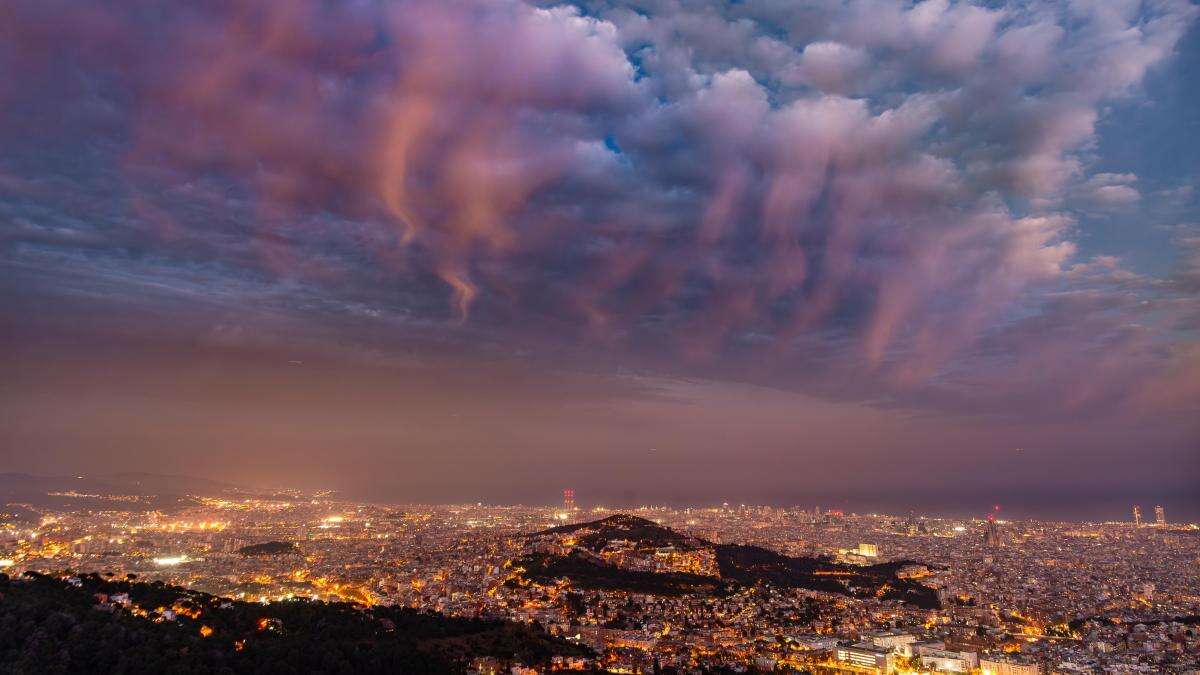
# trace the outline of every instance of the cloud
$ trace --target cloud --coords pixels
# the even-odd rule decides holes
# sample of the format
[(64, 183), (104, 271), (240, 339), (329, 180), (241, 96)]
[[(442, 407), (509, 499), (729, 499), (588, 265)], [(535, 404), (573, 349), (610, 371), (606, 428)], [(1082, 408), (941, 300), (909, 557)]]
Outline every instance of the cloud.
[[(1143, 387), (1192, 343), (1170, 323), (1186, 284), (1115, 289), (1079, 257), (1077, 209), (1129, 207), (1141, 198), (1133, 174), (1101, 173), (1083, 179), (1108, 102), (1133, 96), (1148, 69), (1166, 60), (1198, 9), (1184, 0), (1139, 4), (1033, 2), (987, 8), (950, 0), (781, 3), (769, 1), (540, 4), (521, 2), (254, 2), (107, 5), (18, 0), (1, 9), (0, 70), (15, 75), (0, 88), (0, 194), (0, 264), (42, 292), (79, 293), (90, 274), (108, 294), (137, 304), (153, 293), (205, 297), (232, 312), (284, 315), (319, 322), (348, 313), (386, 327), (398, 345), (417, 333), (526, 350), (531, 344), (635, 355), (661, 368), (744, 374), (788, 386), (857, 397), (915, 391), (944, 403), (970, 382), (973, 399), (990, 403), (1029, 384), (992, 369), (998, 354), (1031, 368), (1053, 359), (1034, 330), (1125, 338), (1084, 342), (1079, 359), (1127, 344), (1134, 367), (1114, 370), (1113, 381)], [(1076, 328), (1063, 318), (1084, 311), (1066, 292), (1099, 298)], [(1082, 391), (1087, 376), (1053, 368), (1064, 385)], [(1128, 293), (1165, 311), (1143, 313)], [(1135, 319), (1144, 338), (1122, 332)]]
[(1114, 173), (1100, 173), (1094, 175), (1078, 187), (1075, 192), (1075, 196), (1089, 206), (1099, 208), (1113, 208), (1122, 207), (1137, 203), (1141, 198), (1141, 194), (1135, 186), (1138, 177), (1131, 173), (1118, 174)]
[(857, 83), (870, 63), (869, 57), (865, 50), (851, 47), (835, 42), (812, 42), (805, 46), (800, 56), (801, 68), (805, 79), (818, 89), (833, 93), (844, 93), (854, 90)]

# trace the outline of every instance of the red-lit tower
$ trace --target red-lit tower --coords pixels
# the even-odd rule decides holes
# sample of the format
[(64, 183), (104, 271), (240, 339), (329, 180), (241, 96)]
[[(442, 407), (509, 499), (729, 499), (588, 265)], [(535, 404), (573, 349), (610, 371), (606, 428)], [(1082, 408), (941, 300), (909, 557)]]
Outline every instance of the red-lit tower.
[(576, 509), (574, 489), (563, 489), (563, 506), (566, 511), (573, 511)]
[(1000, 509), (999, 505), (995, 505), (992, 513), (988, 515), (987, 520), (984, 540), (986, 545), (993, 548), (998, 547), (1002, 544), (997, 522), (996, 521), (996, 515)]

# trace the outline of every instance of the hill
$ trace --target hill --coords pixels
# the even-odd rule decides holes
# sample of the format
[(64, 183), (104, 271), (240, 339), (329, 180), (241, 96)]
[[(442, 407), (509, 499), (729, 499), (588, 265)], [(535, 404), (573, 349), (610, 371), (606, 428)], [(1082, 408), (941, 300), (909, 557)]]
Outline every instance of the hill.
[(214, 495), (243, 490), (233, 485), (207, 479), (185, 476), (132, 472), (117, 473), (104, 475), (46, 476), (10, 472), (0, 474), (0, 493), (29, 494), (64, 491), (74, 491), (80, 493), (151, 495), (176, 495), (191, 494)]
[(626, 569), (601, 562), (575, 551), (563, 556), (557, 556), (539, 553), (529, 554), (519, 559), (516, 565), (523, 569), (523, 577), (545, 584), (551, 584), (555, 578), (569, 577), (578, 587), (602, 590), (622, 590), (627, 592), (660, 595), (680, 595), (691, 594), (718, 595), (725, 592), (725, 584), (719, 579), (714, 577), (680, 572), (654, 572)]
[(913, 561), (897, 561), (871, 566), (860, 566), (837, 563), (824, 558), (790, 557), (762, 547), (729, 544), (715, 546), (721, 578), (749, 585), (764, 583), (780, 587), (796, 588), (842, 594), (854, 597), (898, 600), (924, 608), (938, 608), (940, 603), (934, 590), (912, 580), (898, 578), (896, 572)]
[(157, 510), (165, 512), (174, 512), (196, 505), (195, 499), (181, 495), (161, 495), (144, 492), (132, 485), (92, 477), (42, 476), (17, 473), (2, 473), (0, 479), (0, 511), (9, 511), (16, 505), (25, 505), (37, 508), (50, 508), (63, 511), (84, 510), (139, 511)]
[(236, 492), (247, 492), (246, 488), (218, 481), (198, 477), (142, 472), (122, 472), (99, 477), (102, 479), (118, 485), (143, 491), (148, 494), (186, 494), (210, 496)]
[(250, 545), (239, 548), (236, 552), (241, 555), (246, 556), (261, 556), (276, 555), (299, 554), (300, 550), (296, 544), (291, 542), (272, 541), (268, 542)]
[[(871, 566), (842, 564), (826, 558), (792, 557), (759, 546), (715, 543), (678, 532), (643, 518), (627, 514), (617, 514), (600, 520), (556, 527), (526, 535), (532, 545), (569, 542), (568, 552), (556, 555), (540, 549), (515, 561), (529, 579), (543, 583), (562, 577), (570, 578), (578, 587), (669, 595), (688, 593), (721, 594), (740, 586), (764, 584), (782, 588), (798, 588), (857, 597), (899, 600), (919, 607), (934, 608), (940, 605), (935, 591), (917, 582), (897, 577), (897, 571), (912, 561), (897, 561)], [(673, 571), (649, 571), (610, 564), (597, 555), (581, 555), (580, 550), (599, 555), (614, 547), (648, 555), (661, 548), (668, 547), (685, 552), (704, 552), (716, 563), (716, 573), (711, 576)]]
[(692, 550), (711, 545), (706, 541), (683, 534), (644, 518), (627, 514), (616, 514), (600, 520), (582, 523), (559, 526), (527, 535), (528, 538), (534, 538), (559, 535), (573, 535), (579, 545), (596, 552), (615, 541), (623, 540), (632, 542), (638, 548), (645, 549), (671, 546), (683, 550)]
[(196, 505), (195, 495), (213, 496), (238, 492), (239, 488), (224, 483), (193, 477), (139, 473), (123, 473), (106, 475), (42, 476), (20, 473), (0, 473), (0, 506), (17, 503), (68, 511), (75, 510), (143, 511), (154, 510), (173, 512)]
[(166, 584), (104, 579), (93, 574), (72, 580), (30, 573), (18, 580), (0, 574), (0, 673), (279, 673), (464, 673), (473, 658), (494, 657), (502, 664), (546, 664), (555, 655), (589, 655), (585, 648), (551, 637), (536, 626), (500, 621), (454, 618), (391, 607), (360, 608), (349, 604), (299, 600), (261, 604), (232, 601)]

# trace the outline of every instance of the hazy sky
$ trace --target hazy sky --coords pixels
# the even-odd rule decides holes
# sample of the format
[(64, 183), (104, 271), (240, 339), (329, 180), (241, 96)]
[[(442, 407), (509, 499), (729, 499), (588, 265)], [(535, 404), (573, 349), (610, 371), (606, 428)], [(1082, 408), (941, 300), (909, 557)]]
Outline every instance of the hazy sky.
[(85, 2), (12, 0), (0, 8), (0, 471), (59, 474), (129, 470), (187, 473), (249, 484), (297, 484), (383, 500), (552, 502), (568, 486), (582, 503), (743, 502), (974, 514), (1000, 502), (1009, 513), (1124, 518), (1132, 502), (1200, 518), (1200, 7), (1188, 0), (971, 2), (860, 0), (626, 1), (563, 3), (458, 0)]

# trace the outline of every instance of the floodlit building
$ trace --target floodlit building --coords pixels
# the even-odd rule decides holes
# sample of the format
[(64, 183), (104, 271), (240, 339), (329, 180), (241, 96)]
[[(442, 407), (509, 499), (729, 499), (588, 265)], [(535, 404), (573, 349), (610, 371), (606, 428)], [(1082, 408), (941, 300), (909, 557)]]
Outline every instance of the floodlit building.
[(978, 667), (978, 656), (973, 652), (967, 652), (953, 651), (925, 646), (918, 647), (918, 653), (922, 666), (934, 670), (948, 672), (968, 672)]
[(912, 644), (918, 641), (918, 636), (901, 631), (873, 631), (862, 634), (863, 640), (876, 647), (887, 649), (904, 656), (912, 656)]
[(878, 647), (870, 643), (865, 642), (847, 646), (839, 646), (835, 652), (836, 661), (864, 668), (873, 668), (881, 672), (887, 673), (895, 670), (895, 660), (896, 654), (890, 649)]

